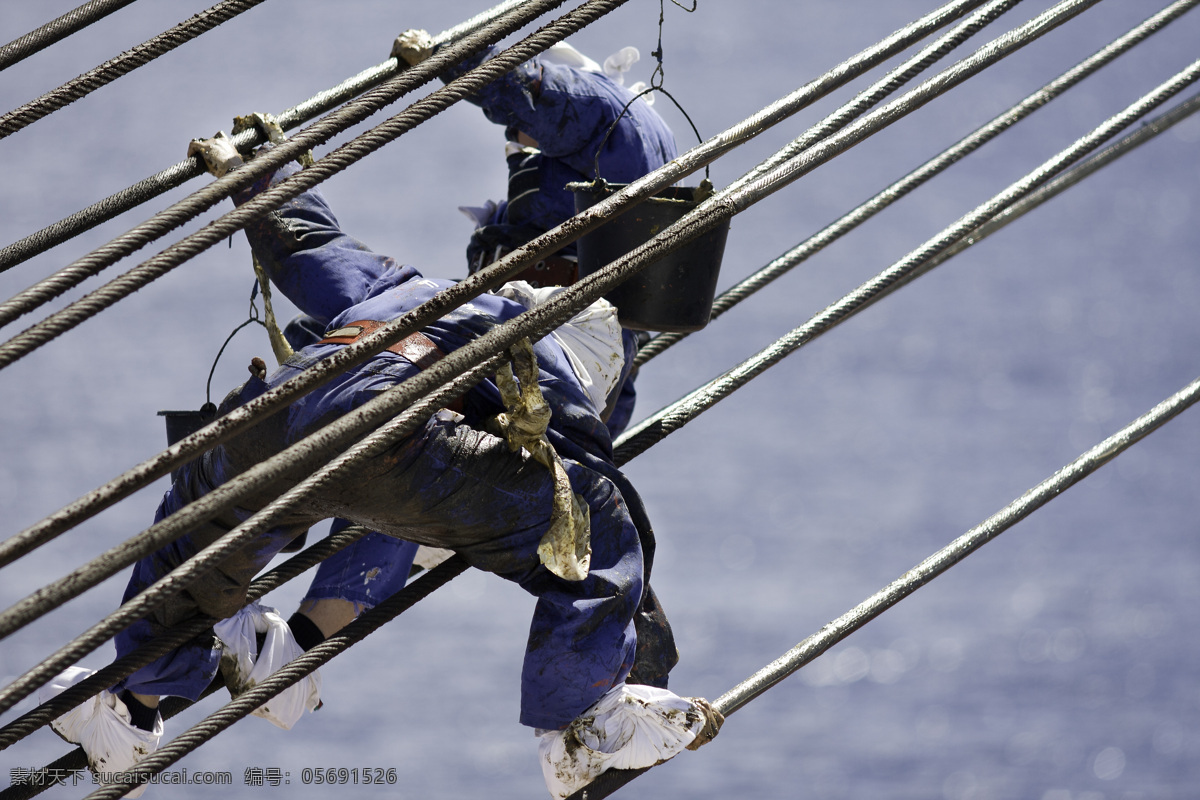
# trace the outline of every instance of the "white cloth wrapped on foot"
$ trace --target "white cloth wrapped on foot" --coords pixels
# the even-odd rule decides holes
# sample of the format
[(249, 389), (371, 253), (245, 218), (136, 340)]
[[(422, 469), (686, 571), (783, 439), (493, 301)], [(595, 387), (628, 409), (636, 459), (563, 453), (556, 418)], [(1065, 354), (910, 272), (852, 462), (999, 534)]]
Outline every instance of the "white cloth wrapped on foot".
[[(221, 670), (231, 694), (234, 698), (257, 685), (304, 652), (287, 623), (275, 609), (254, 602), (240, 610), (237, 614), (214, 625), (214, 631), (223, 644)], [(321, 678), (318, 671), (314, 671), (266, 702), (252, 713), (286, 730), (290, 729), (306, 710), (313, 711), (320, 705)], [(256, 637), (260, 633), (266, 635), (260, 652)]]
[[(125, 703), (109, 690), (103, 690), (70, 711), (51, 721), (51, 728), (68, 742), (81, 745), (88, 758), (89, 766), (101, 783), (114, 783), (105, 778), (130, 772), (137, 762), (157, 750), (163, 731), (162, 715), (156, 716), (154, 731), (145, 731), (132, 724), (130, 713)], [(39, 691), (39, 702), (45, 702), (94, 674), (94, 670), (71, 666)], [(142, 784), (129, 791), (124, 797), (137, 798), (144, 792), (146, 785)]]
[(610, 769), (634, 769), (650, 766), (673, 757), (688, 746), (706, 726), (706, 715), (693, 701), (666, 690), (648, 686), (620, 684), (609, 691), (564, 730), (540, 732), (539, 757), (548, 789), (554, 798), (565, 798)]

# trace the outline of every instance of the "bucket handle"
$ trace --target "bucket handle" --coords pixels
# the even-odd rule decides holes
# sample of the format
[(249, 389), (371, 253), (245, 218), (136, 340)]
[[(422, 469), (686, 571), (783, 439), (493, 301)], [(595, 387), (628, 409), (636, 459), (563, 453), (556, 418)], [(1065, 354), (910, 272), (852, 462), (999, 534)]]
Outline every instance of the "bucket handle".
[[(601, 184), (603, 180), (600, 174), (600, 155), (617, 125), (634, 102), (646, 95), (656, 91), (665, 95), (684, 116), (697, 138), (698, 142), (704, 143), (695, 124), (679, 102), (664, 88), (660, 85), (651, 85), (636, 94), (622, 109), (620, 113), (606, 132), (596, 152), (594, 160), (595, 184)], [(710, 177), (708, 164), (705, 164), (705, 180), (708, 181)]]

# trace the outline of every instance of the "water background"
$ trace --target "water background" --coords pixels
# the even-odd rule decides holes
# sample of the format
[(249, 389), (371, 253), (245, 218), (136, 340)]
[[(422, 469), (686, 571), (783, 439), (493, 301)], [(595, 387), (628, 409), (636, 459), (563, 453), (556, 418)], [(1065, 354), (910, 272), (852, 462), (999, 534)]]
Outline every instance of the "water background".
[[(1200, 120), (1191, 120), (811, 344), (628, 466), (654, 518), (659, 542), (654, 582), (675, 627), (683, 657), (671, 684), (681, 694), (719, 695), (1196, 377), (1200, 327), (1196, 326)], [(1200, 417), (1190, 411), (734, 716), (714, 744), (653, 771), (623, 790), (623, 797), (884, 798), (888, 800), (1183, 800), (1200, 796), (1200, 689), (1195, 606), (1200, 590), (1194, 481)], [(302, 785), (304, 768), (396, 768), (394, 787), (348, 786), (352, 797), (544, 798), (532, 736), (516, 723), (519, 665), (533, 600), (514, 587), (478, 572), (463, 577), (323, 670), (325, 707), (289, 733), (249, 718), (175, 767), (232, 772), (234, 787), (156, 787), (148, 797), (328, 797), (329, 788)], [(232, 115), (285, 109), (387, 57), (393, 35), (412, 25), (440, 31), (484, 8), (481, 2), (286, 1), (265, 4), (0, 143), (0, 239), (7, 244), (182, 159), (189, 139), (229, 128)], [(157, 410), (197, 408), (219, 344), (245, 318), (252, 279), (245, 241), (237, 236), (0, 373), (0, 508), (7, 537), (159, 451), (165, 440)], [(652, 412), (746, 358), (877, 273), (1196, 58), (1200, 19), (1195, 12), (643, 369), (638, 417)], [(1152, 0), (1105, 0), (1051, 35), (734, 219), (721, 287), (741, 279), (1159, 9)], [(665, 83), (707, 137), (727, 128), (933, 7), (933, 0), (701, 0), (694, 15), (666, 3)], [(461, 277), (469, 223), (454, 210), (503, 193), (502, 132), (467, 105), (452, 109), (324, 185), (347, 231), (434, 276)], [(207, 7), (199, 0), (140, 2), (0, 75), (0, 106), (11, 109)], [(3, 572), (0, 602), (5, 607), (150, 524), (161, 481)], [(3, 642), (0, 669), (7, 683), (118, 604), (122, 574)], [(659, 4), (634, 0), (573, 40), (597, 59), (630, 43), (644, 54), (632, 78), (650, 78)], [(81, 256), (200, 185), (200, 180), (0, 276), (6, 297)], [(724, 186), (851, 96), (845, 89), (712, 166), (713, 182)], [(73, 0), (8, 0), (0, 10), (0, 40), (8, 41), (77, 5)], [(213, 397), (242, 381), (251, 355), (270, 356), (265, 334), (240, 333), (215, 370)], [(41, 766), (65, 752), (63, 743), (45, 729), (0, 754), (1, 783), (17, 768)], [(971, 46), (1027, 20), (1051, 3), (1027, 0)], [(290, 785), (245, 786), (247, 768), (279, 768)], [(218, 707), (211, 700), (168, 724), (175, 734)], [(267, 599), (289, 614), (303, 588), (297, 582)], [(692, 141), (681, 115), (659, 100), (683, 147)], [(108, 645), (83, 661), (98, 666), (112, 655)], [(6, 340), (32, 322), (30, 317), (4, 329)], [(83, 796), (83, 785), (52, 796)]]

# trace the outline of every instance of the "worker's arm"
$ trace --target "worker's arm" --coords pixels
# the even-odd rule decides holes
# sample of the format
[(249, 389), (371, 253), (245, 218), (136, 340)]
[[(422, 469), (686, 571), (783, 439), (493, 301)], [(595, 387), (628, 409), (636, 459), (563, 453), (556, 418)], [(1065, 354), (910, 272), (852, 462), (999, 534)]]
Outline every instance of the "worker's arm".
[[(255, 255), (279, 290), (301, 310), (324, 326), (344, 310), (365, 300), (382, 275), (398, 267), (393, 259), (370, 251), (363, 243), (343, 232), (335, 216), (319, 190), (310, 189), (247, 225), (245, 231)], [(219, 136), (193, 143), (189, 152), (203, 155), (210, 172), (217, 175), (238, 167), (241, 161), (228, 138)], [(297, 164), (291, 162), (257, 181), (233, 198), (240, 205), (300, 170)]]
[[(510, 139), (517, 140), (517, 133), (525, 133), (547, 157), (562, 160), (583, 176), (593, 174), (595, 154), (603, 142), (600, 173), (611, 182), (630, 182), (675, 157), (674, 137), (666, 124), (644, 100), (635, 101), (622, 118), (621, 111), (634, 95), (601, 74), (534, 58), (494, 81), (468, 99), (482, 108), (489, 121), (505, 126)], [(492, 56), (494, 48), (474, 57), (443, 76), (449, 81)], [(609, 130), (620, 117), (617, 127), (609, 135)]]

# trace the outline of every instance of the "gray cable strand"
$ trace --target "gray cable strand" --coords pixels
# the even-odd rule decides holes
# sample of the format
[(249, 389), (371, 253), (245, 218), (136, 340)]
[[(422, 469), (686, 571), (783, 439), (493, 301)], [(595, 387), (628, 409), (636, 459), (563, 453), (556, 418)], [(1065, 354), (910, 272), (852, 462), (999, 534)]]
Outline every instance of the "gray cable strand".
[(880, 591), (800, 643), (786, 654), (721, 696), (712, 704), (725, 715), (733, 713), (910, 594), (940, 575), (988, 542), (1079, 482), (1131, 446), (1162, 426), (1200, 399), (1200, 379), (1197, 379), (1116, 433), (1101, 442), (993, 515), (928, 558)]
[[(113, 218), (171, 190), (206, 172), (198, 159), (189, 158), (87, 207), (57, 222), (0, 249), (0, 272), (11, 268)], [(275, 118), (286, 132), (310, 121), (395, 76), (402, 68), (398, 59), (390, 58), (385, 62), (365, 70), (341, 83), (281, 113)], [(506, 1), (460, 25), (443, 32), (434, 41), (441, 43), (454, 42), (492, 23), (529, 0), (504, 0)], [(235, 146), (244, 151), (261, 144), (266, 140), (256, 128), (233, 136)]]
[(634, 203), (691, 174), (724, 153), (792, 115), (944, 25), (982, 4), (983, 0), (954, 0), (858, 53), (796, 91), (597, 204), (587, 212), (542, 235), (419, 307), (291, 380), (216, 421), (77, 500), (42, 521), (0, 543), (0, 568), (122, 499), (195, 456), (246, 429), (258, 419), (281, 408), (301, 394), (329, 380), (334, 374), (356, 365), (488, 289), (629, 208)]
[(140, 67), (263, 2), (265, 0), (223, 0), (212, 7), (81, 75), (46, 94), (14, 110), (0, 116), (0, 140), (12, 134)]
[[(185, 622), (99, 670), (93, 675), (0, 728), (0, 750), (5, 749), (103, 689), (111, 686), (131, 673), (211, 627), (215, 620), (204, 616)], [(350, 526), (317, 542), (252, 582), (247, 595), (247, 602), (255, 601), (371, 532), (363, 526)]]
[[(1158, 13), (984, 125), (921, 166), (721, 294), (713, 303), (710, 322), (823, 249), (838, 239), (1048, 103), (1078, 83), (1200, 4), (1200, 0), (1178, 0)], [(639, 350), (634, 363), (640, 366), (691, 334), (671, 332), (659, 334)]]
[(712, 205), (729, 203), (733, 213), (760, 200), (806, 174), (816, 167), (912, 112), (1058, 27), (1099, 2), (1101, 0), (1061, 0), (1057, 4), (1026, 24), (988, 43), (969, 56), (883, 107), (853, 122), (834, 135), (827, 138), (754, 180), (718, 194), (708, 201)]
[(120, 9), (134, 2), (134, 0), (91, 0), (30, 32), (0, 47), (0, 71), (9, 67)]
[(746, 361), (633, 427), (614, 444), (614, 450), (630, 457), (643, 451), (648, 444), (665, 437), (797, 349), (933, 268), (939, 255), (955, 244), (971, 236), (976, 229), (1103, 144), (1106, 140), (1171, 98), (1200, 77), (1199, 60), (1106, 121), (1092, 131), (951, 225), (881, 273)]
[[(512, 32), (564, 0), (531, 2), (461, 41), (459, 46), (445, 48), (436, 56), (409, 70), (296, 135), (281, 154), (273, 152), (253, 161), (250, 167), (232, 173), (233, 179), (211, 183), (104, 246), (27, 289), (0, 305), (0, 327), (50, 301), (148, 243), (206, 211), (255, 179), (288, 160), (284, 155), (303, 153), (324, 142), (416, 88), (434, 79), (441, 70), (457, 63), (451, 59), (469, 57), (493, 41)], [(203, 171), (202, 160), (197, 155), (165, 171), (180, 183)], [(244, 151), (261, 140), (261, 133), (254, 129), (234, 137), (235, 144)], [(304, 149), (295, 142), (312, 143)], [(310, 109), (318, 107), (317, 103), (310, 103)]]
[[(802, 641), (789, 651), (713, 701), (713, 708), (727, 717), (809, 663), (886, 611), (1082, 480), (1129, 447), (1164, 425), (1200, 399), (1200, 379), (1197, 379), (1118, 432), (1109, 437), (981, 523), (968, 531), (879, 591)], [(602, 774), (590, 784), (569, 796), (568, 800), (601, 800), (651, 768), (632, 770), (613, 770)]]

